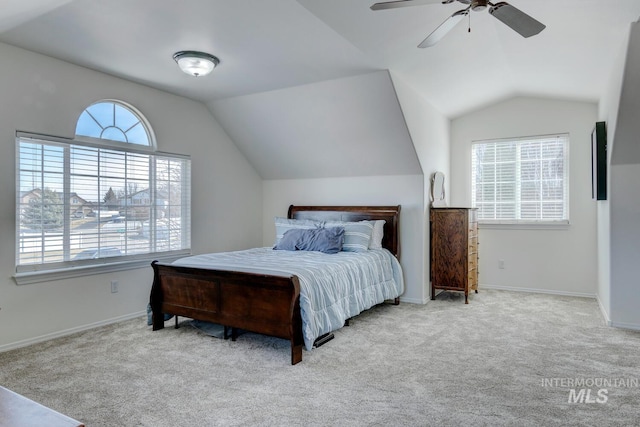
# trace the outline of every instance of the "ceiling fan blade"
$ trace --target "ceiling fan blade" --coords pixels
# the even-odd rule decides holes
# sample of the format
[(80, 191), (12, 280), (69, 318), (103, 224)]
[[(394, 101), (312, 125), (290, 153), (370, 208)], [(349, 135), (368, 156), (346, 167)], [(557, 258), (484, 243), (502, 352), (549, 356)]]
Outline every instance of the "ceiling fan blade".
[(536, 35), (546, 28), (546, 26), (530, 16), (513, 6), (505, 2), (498, 2), (490, 8), (489, 13), (517, 32), (521, 35), (526, 38)]
[(370, 8), (372, 10), (382, 10), (398, 8), (405, 7), (417, 6), (429, 4), (433, 4), (442, 3), (442, 0), (396, 0), (394, 1), (382, 2), (373, 4)]
[(462, 20), (466, 16), (469, 14), (469, 9), (465, 9), (456, 12), (446, 20), (437, 28), (425, 39), (418, 45), (419, 48), (423, 48), (430, 47), (434, 45), (439, 41)]

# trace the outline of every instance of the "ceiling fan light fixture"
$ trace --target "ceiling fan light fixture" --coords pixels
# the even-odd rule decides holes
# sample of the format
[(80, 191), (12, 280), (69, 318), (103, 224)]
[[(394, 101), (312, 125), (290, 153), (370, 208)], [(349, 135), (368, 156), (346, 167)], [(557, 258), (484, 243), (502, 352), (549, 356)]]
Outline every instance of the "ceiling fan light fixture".
[(475, 12), (477, 12), (485, 10), (488, 6), (488, 0), (475, 0), (471, 2), (471, 9)]
[(213, 70), (220, 62), (218, 58), (208, 53), (196, 51), (179, 51), (174, 54), (173, 58), (184, 73), (196, 77), (204, 76), (212, 72)]

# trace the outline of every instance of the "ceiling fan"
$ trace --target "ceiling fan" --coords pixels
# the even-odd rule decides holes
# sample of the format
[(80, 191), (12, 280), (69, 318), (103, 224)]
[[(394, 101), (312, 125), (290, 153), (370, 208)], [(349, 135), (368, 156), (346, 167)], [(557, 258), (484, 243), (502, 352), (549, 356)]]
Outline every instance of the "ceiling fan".
[[(520, 10), (506, 2), (499, 2), (494, 4), (487, 0), (458, 0), (457, 1), (469, 6), (465, 9), (459, 10), (452, 15), (437, 28), (425, 39), (417, 46), (421, 49), (435, 45), (440, 40), (465, 17), (469, 15), (471, 11), (477, 12), (485, 10), (490, 6), (489, 13), (496, 18), (524, 37), (527, 38), (535, 35), (541, 32), (546, 26)], [(421, 5), (438, 3), (447, 4), (452, 3), (456, 0), (397, 0), (391, 1), (376, 3), (371, 6), (371, 10), (382, 10)]]

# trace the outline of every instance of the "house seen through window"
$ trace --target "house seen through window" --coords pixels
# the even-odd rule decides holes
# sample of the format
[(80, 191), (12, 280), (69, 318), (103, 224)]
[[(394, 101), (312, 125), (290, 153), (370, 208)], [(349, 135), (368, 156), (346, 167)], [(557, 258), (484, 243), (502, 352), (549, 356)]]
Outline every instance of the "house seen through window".
[(16, 272), (46, 271), (79, 266), (150, 258), (157, 255), (190, 253), (190, 158), (183, 156), (156, 152), (153, 134), (144, 117), (133, 108), (121, 102), (108, 100), (96, 103), (85, 109), (78, 119), (74, 141), (17, 132), (17, 225)]

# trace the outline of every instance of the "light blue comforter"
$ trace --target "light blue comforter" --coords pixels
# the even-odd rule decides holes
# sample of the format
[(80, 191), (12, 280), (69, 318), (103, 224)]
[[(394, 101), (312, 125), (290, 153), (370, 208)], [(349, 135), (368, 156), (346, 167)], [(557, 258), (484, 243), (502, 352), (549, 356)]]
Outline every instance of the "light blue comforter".
[(404, 290), (403, 274), (399, 262), (387, 249), (371, 250), (363, 252), (348, 252), (342, 251), (335, 254), (328, 254), (312, 251), (281, 251), (266, 247), (232, 252), (205, 254), (183, 258), (175, 261), (173, 265), (212, 269), (252, 272), (276, 275), (296, 275), (300, 282), (300, 302), (304, 340), (306, 349), (311, 350), (314, 342), (319, 336), (342, 327), (347, 319), (386, 300), (400, 296)]

